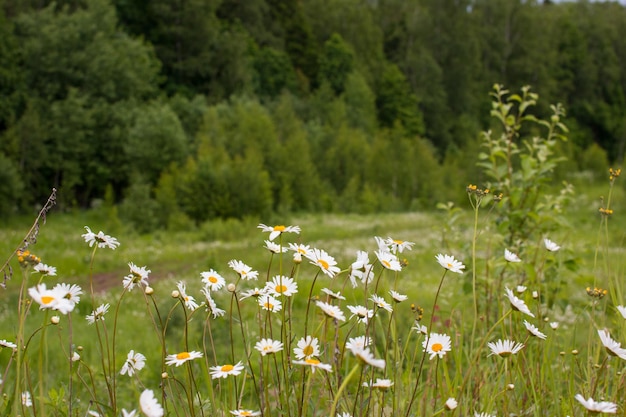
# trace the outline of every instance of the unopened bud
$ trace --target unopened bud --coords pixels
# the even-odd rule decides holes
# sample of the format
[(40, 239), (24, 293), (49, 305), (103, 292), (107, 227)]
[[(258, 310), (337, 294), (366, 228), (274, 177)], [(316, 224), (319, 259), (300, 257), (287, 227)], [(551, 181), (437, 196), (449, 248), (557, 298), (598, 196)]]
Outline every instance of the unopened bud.
[(52, 316), (50, 319), (51, 324), (58, 325), (60, 321), (60, 317), (58, 316)]
[(154, 289), (152, 287), (148, 286), (147, 286), (144, 291), (146, 295), (152, 295), (154, 293)]
[(174, 290), (173, 292), (172, 290), (171, 297), (174, 298), (179, 298), (180, 296), (180, 294), (178, 290)]
[(161, 375), (162, 379), (166, 379), (168, 378), (168, 374), (167, 372), (163, 372)]
[(236, 288), (235, 284), (231, 283), (229, 285), (228, 283), (227, 290), (230, 292), (235, 292)]

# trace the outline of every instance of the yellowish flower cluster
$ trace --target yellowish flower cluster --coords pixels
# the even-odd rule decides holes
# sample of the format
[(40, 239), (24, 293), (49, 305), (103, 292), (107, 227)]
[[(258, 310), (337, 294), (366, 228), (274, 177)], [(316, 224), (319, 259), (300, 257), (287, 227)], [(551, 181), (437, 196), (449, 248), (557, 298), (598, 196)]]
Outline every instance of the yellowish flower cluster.
[(21, 251), (23, 250), (18, 249), (16, 253), (17, 255), (18, 261), (20, 264), (20, 266), (24, 267), (33, 266), (38, 264), (42, 261), (41, 260), (40, 258), (31, 253), (27, 250)]
[(611, 209), (601, 207), (599, 210), (600, 214), (604, 215), (609, 216), (613, 214), (613, 210)]
[(620, 176), (621, 172), (621, 168), (616, 169), (614, 170), (613, 168), (609, 168), (610, 178), (609, 176), (610, 181), (612, 181), (616, 178)]
[(592, 297), (600, 299), (604, 297), (604, 296), (608, 294), (607, 290), (601, 288), (595, 287), (592, 290), (589, 286), (586, 289), (587, 294)]

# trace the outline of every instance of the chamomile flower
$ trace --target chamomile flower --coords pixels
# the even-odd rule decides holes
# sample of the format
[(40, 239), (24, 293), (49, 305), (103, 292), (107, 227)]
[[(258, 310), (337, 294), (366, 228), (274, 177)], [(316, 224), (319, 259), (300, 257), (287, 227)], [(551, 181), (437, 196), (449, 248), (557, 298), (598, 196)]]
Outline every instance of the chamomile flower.
[(229, 364), (221, 365), (210, 367), (210, 372), (212, 379), (222, 378), (226, 378), (231, 375), (234, 376), (239, 375), (244, 368), (243, 363), (239, 362), (234, 365)]
[(348, 305), (347, 307), (352, 314), (349, 318), (356, 316), (359, 322), (367, 324), (368, 320), (374, 315), (374, 311), (364, 306), (356, 306)]
[(312, 251), (309, 245), (308, 245), (289, 243), (289, 250), (292, 250), (294, 253), (294, 261), (298, 263), (302, 261), (302, 256), (308, 257), (312, 252)]
[(535, 317), (533, 313), (529, 309), (525, 302), (514, 295), (514, 293), (509, 288), (505, 288), (507, 298), (509, 299), (511, 306), (514, 310), (519, 311), (532, 317)]
[(430, 353), (430, 361), (436, 356), (443, 358), (447, 352), (451, 351), (451, 340), (449, 336), (445, 334), (431, 333), (422, 343), (425, 352)]
[(140, 396), (140, 407), (142, 411), (146, 417), (161, 417), (164, 415), (164, 411), (162, 407), (156, 399), (153, 390), (147, 389), (142, 392)]
[(258, 299), (258, 304), (265, 310), (273, 312), (278, 312), (282, 310), (282, 305), (281, 301), (269, 294), (263, 294)]
[(260, 224), (256, 227), (261, 228), (263, 232), (270, 232), (269, 239), (272, 241), (283, 233), (294, 233), (299, 234), (301, 230), (299, 226), (283, 226), (285, 225), (268, 226), (264, 224)]
[(116, 238), (106, 235), (101, 231), (97, 234), (92, 232), (89, 227), (85, 226), (87, 233), (82, 235), (86, 243), (88, 243), (91, 248), (95, 245), (99, 248), (103, 248), (107, 247), (114, 250), (120, 245)]
[(300, 360), (320, 356), (319, 342), (317, 338), (311, 336), (307, 336), (300, 339), (297, 343), (297, 347), (293, 349), (295, 357)]
[(56, 276), (56, 268), (42, 263), (39, 263), (33, 267), (33, 270), (40, 273), (43, 276)]
[(626, 319), (626, 307), (621, 305), (617, 305), (619, 306), (616, 306), (617, 309), (623, 318)]
[(357, 251), (357, 257), (356, 261), (351, 264), (350, 276), (349, 278), (354, 289), (357, 285), (357, 280), (359, 280), (364, 284), (369, 284), (373, 280), (374, 276), (373, 268), (369, 261), (369, 257), (367, 252), (361, 251)]
[(363, 383), (363, 386), (366, 387), (372, 388), (376, 388), (382, 391), (385, 391), (391, 388), (394, 384), (390, 379), (383, 379), (377, 378), (375, 382), (373, 381), (367, 382), (367, 381)]
[(575, 399), (579, 402), (588, 410), (594, 413), (598, 413), (617, 414), (617, 404), (611, 402), (603, 401), (597, 402), (590, 398), (586, 400), (581, 394), (576, 394)]
[(547, 238), (545, 238), (544, 241), (545, 248), (549, 251), (554, 252), (558, 251), (560, 248), (561, 247), (554, 242)]
[(350, 350), (353, 354), (364, 364), (383, 369), (385, 368), (385, 363), (386, 363), (384, 359), (376, 359), (367, 347), (360, 347), (353, 344)]
[(121, 369), (120, 374), (123, 375), (128, 374), (129, 378), (136, 372), (144, 368), (146, 360), (146, 357), (142, 354), (133, 350), (129, 350), (131, 351), (127, 354), (127, 359)]
[(379, 251), (386, 252), (390, 252), (390, 250), (389, 245), (388, 245), (386, 240), (381, 237), (377, 236), (374, 237)]
[(488, 342), (488, 346), (492, 352), (487, 356), (497, 355), (505, 358), (517, 353), (525, 346), (521, 343), (517, 343), (513, 341), (509, 340), (503, 340), (501, 339), (495, 342)]
[(371, 340), (365, 336), (357, 336), (359, 337), (350, 338), (346, 343), (346, 349), (353, 351), (356, 350), (363, 349), (370, 345), (371, 344)]
[(316, 305), (322, 310), (325, 315), (331, 318), (335, 319), (339, 321), (345, 321), (346, 319), (344, 314), (339, 307), (320, 301), (316, 301)]
[(63, 283), (59, 283), (52, 289), (58, 292), (59, 296), (68, 301), (71, 305), (72, 310), (80, 301), (80, 296), (83, 292), (79, 285), (73, 284), (72, 285)]
[(26, 407), (31, 407), (32, 405), (32, 400), (31, 395), (29, 391), (24, 391), (23, 393), (22, 391), (21, 397), (22, 405)]
[(443, 268), (451, 271), (457, 273), (462, 274), (465, 267), (461, 262), (456, 260), (452, 255), (437, 254), (436, 258), (438, 262)]
[(231, 260), (228, 264), (232, 269), (240, 275), (241, 279), (247, 280), (258, 279), (258, 271), (253, 271), (251, 267), (238, 260)]
[(257, 416), (261, 415), (261, 411), (255, 411), (243, 409), (240, 409), (236, 410), (232, 410), (229, 412), (235, 416), (245, 417), (252, 416)]
[(389, 293), (392, 297), (393, 300), (397, 303), (399, 303), (408, 299), (408, 296), (403, 294), (401, 294), (393, 290), (390, 290)]
[(388, 237), (385, 241), (386, 246), (388, 247), (391, 252), (396, 253), (401, 253), (405, 250), (411, 250), (413, 246), (416, 243), (412, 242), (405, 241), (399, 240), (395, 240), (390, 237)]
[(178, 367), (188, 361), (199, 358), (203, 356), (203, 352), (194, 351), (189, 352), (182, 352), (174, 354), (167, 355), (165, 364), (169, 366), (174, 365)]
[(402, 268), (397, 256), (390, 252), (380, 251), (376, 251), (375, 253), (379, 261), (384, 268), (394, 271), (401, 271)]
[(255, 348), (260, 352), (263, 357), (268, 354), (272, 354), (283, 350), (283, 343), (279, 341), (270, 339), (262, 339), (255, 344)]
[(321, 269), (324, 274), (332, 278), (339, 272), (340, 272), (340, 268), (336, 266), (337, 264), (334, 258), (325, 251), (321, 249), (313, 249), (311, 253), (307, 257), (311, 263), (317, 266)]
[(147, 270), (145, 266), (141, 267), (136, 266), (134, 263), (130, 262), (128, 264), (131, 273), (123, 278), (123, 288), (131, 292), (135, 286), (139, 286), (141, 285), (148, 286), (148, 277), (151, 271)]
[(272, 278), (272, 280), (267, 282), (266, 287), (267, 293), (277, 297), (280, 296), (285, 296), (290, 297), (298, 292), (298, 286), (295, 280), (286, 276), (281, 276), (279, 275)]
[(218, 273), (215, 270), (211, 269), (208, 271), (201, 272), (202, 280), (206, 287), (213, 291), (217, 291), (224, 287), (225, 283), (225, 279)]
[(207, 310), (210, 314), (211, 313), (214, 319), (218, 317), (224, 316), (225, 312), (225, 310), (218, 308), (216, 304), (211, 295), (211, 293), (209, 289), (208, 288), (204, 288), (200, 291), (205, 295)]
[(87, 319), (88, 324), (93, 324), (97, 321), (104, 321), (104, 316), (108, 311), (110, 307), (111, 306), (107, 303), (99, 306), (89, 315), (86, 316), (86, 321)]
[(321, 291), (326, 294), (332, 299), (339, 300), (344, 300), (347, 299), (338, 292), (334, 292), (331, 290), (327, 288), (322, 288)]
[(50, 289), (46, 288), (46, 284), (41, 283), (35, 287), (29, 288), (28, 292), (31, 297), (36, 302), (40, 305), (40, 309), (56, 309), (63, 297), (58, 290)]
[(332, 372), (332, 368), (331, 365), (323, 363), (318, 360), (313, 358), (309, 358), (302, 361), (293, 361), (293, 364), (303, 365), (311, 367), (312, 372), (314, 373), (317, 369), (321, 369), (324, 370), (328, 372)]
[(14, 350), (18, 347), (17, 346), (15, 343), (9, 342), (3, 339), (1, 340), (0, 341), (0, 347), (3, 347), (10, 348)]
[(416, 321), (414, 327), (413, 325), (412, 330), (414, 330), (418, 333), (420, 333), (424, 335), (427, 335), (428, 333), (427, 326), (423, 325)]
[(182, 281), (177, 282), (177, 287), (179, 292), (179, 296), (183, 301), (184, 304), (186, 308), (193, 311), (199, 307), (198, 303), (196, 302), (194, 297), (187, 294), (186, 291), (186, 284)]
[(269, 251), (274, 254), (284, 253), (288, 251), (288, 248), (275, 243), (271, 241), (266, 240), (265, 242), (265, 246), (264, 247)]
[(244, 299), (252, 297), (257, 298), (263, 295), (267, 294), (267, 288), (265, 287), (263, 288), (256, 288), (245, 291), (241, 293), (241, 295), (240, 300), (244, 300)]
[(546, 340), (547, 336), (543, 333), (535, 326), (528, 322), (529, 321), (524, 320), (523, 323), (526, 328), (530, 334), (538, 338)]
[(444, 407), (448, 410), (453, 410), (457, 408), (458, 404), (458, 403), (455, 398), (451, 397), (447, 399), (444, 405)]
[(621, 343), (617, 342), (611, 338), (609, 332), (605, 329), (598, 330), (598, 334), (600, 338), (602, 343), (606, 349), (608, 353), (612, 356), (616, 356), (626, 360), (626, 349), (621, 348)]
[(521, 262), (521, 260), (518, 255), (512, 252), (507, 249), (505, 249), (504, 252), (504, 256), (506, 261), (513, 263), (517, 263)]
[(375, 294), (373, 294), (369, 299), (379, 308), (381, 308), (389, 312), (392, 312), (393, 310), (392, 306), (381, 297)]

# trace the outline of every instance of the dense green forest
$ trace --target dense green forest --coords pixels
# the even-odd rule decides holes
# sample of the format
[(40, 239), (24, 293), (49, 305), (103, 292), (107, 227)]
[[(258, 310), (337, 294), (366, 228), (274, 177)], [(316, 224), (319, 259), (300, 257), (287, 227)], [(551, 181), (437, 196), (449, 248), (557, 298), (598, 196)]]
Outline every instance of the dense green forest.
[(432, 206), (435, 201), (459, 198), (468, 180), (482, 180), (476, 164), (480, 131), (490, 128), (490, 92), (494, 82), (515, 91), (528, 84), (540, 97), (534, 112), (548, 118), (551, 103), (561, 102), (566, 110), (570, 141), (560, 151), (568, 157), (567, 170), (595, 170), (622, 161), (626, 143), (626, 7), (614, 2), (557, 3), (531, 0), (63, 0), (0, 0), (0, 213), (7, 215), (29, 209), (45, 200), (52, 187), (57, 187), (60, 208), (85, 208), (100, 202), (118, 208), (120, 215), (144, 230), (221, 218), (305, 211), (351, 211), (404, 210)]

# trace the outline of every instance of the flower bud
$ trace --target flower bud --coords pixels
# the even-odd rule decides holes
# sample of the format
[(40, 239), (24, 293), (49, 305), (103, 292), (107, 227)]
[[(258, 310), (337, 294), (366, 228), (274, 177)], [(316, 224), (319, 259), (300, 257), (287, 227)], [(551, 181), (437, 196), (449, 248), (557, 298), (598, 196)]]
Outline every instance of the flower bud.
[(55, 325), (59, 324), (60, 320), (60, 317), (58, 316), (52, 316), (50, 319), (51, 324)]
[(178, 290), (174, 290), (173, 292), (172, 290), (171, 297), (174, 298), (179, 298), (180, 296), (180, 294)]
[(146, 295), (152, 295), (154, 293), (154, 289), (152, 287), (148, 286), (147, 285), (144, 291)]
[(162, 379), (166, 379), (168, 378), (168, 374), (167, 372), (163, 372), (161, 375)]
[(236, 288), (235, 284), (231, 283), (229, 285), (228, 283), (227, 290), (230, 292), (235, 292)]

